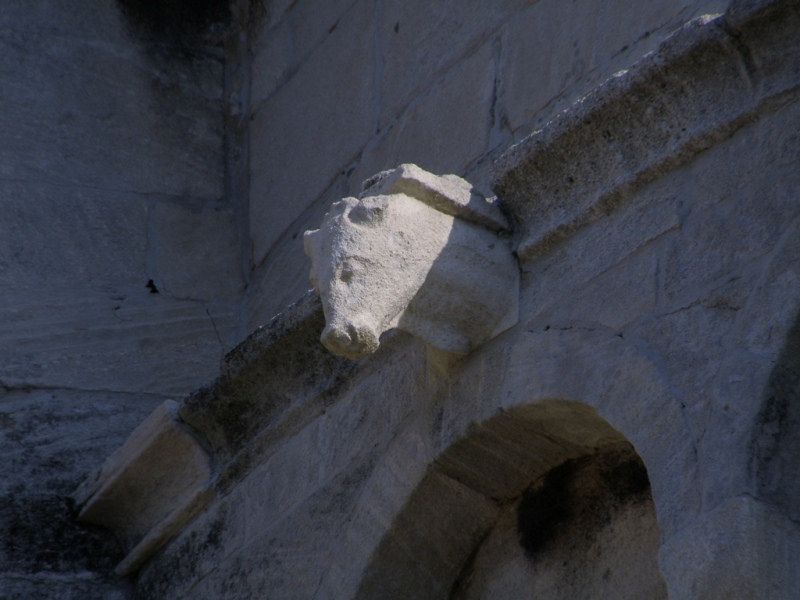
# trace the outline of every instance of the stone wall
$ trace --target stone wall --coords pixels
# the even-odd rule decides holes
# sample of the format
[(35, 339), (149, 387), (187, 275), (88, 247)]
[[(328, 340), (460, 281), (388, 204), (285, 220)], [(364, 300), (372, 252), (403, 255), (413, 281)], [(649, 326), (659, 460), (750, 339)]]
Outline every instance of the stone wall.
[(250, 97), (250, 230), (253, 271), (247, 301), (250, 329), (262, 324), (309, 288), (301, 239), (303, 231), (316, 226), (332, 201), (358, 193), (363, 180), (379, 171), (410, 161), (431, 172), (463, 175), (489, 195), (488, 171), (497, 155), (606, 79), (656, 48), (664, 37), (698, 14), (723, 12), (726, 0), (656, 0), (648, 2), (564, 2), (560, 0), (521, 0), (453, 2), (399, 2), (380, 0), (338, 0), (321, 4), (312, 0), (266, 2), (267, 15), (252, 43), (252, 85)]
[(0, 207), (0, 457), (0, 598), (114, 598), (126, 596), (123, 580), (103, 580), (119, 554), (107, 537), (74, 524), (68, 497), (80, 481), (126, 438), (132, 429), (167, 396), (179, 397), (214, 376), (222, 353), (240, 338), (238, 303), (243, 289), (238, 210), (226, 197), (223, 152), (224, 102), (224, 50), (219, 22), (227, 19), (228, 3), (171, 3), (175, 13), (161, 12), (153, 3), (130, 0), (9, 0), (0, 8)]
[[(1, 99), (0, 198), (7, 213), (0, 229), (0, 450), (8, 475), (0, 484), (0, 598), (148, 598), (481, 598), (532, 590), (550, 597), (621, 597), (795, 597), (800, 589), (794, 558), (800, 551), (795, 495), (800, 273), (798, 238), (798, 11), (790, 0), (582, 3), (551, 0), (489, 2), (295, 1), (178, 2), (11, 2), (0, 15)], [(447, 359), (400, 330), (383, 335), (378, 353), (359, 362), (333, 356), (318, 343), (324, 320), (318, 299), (308, 294), (302, 231), (317, 226), (332, 200), (358, 192), (364, 177), (409, 160), (433, 172), (462, 174), (498, 202), (512, 224), (506, 238), (521, 268), (520, 323), (461, 360)], [(160, 404), (162, 434), (118, 455), (111, 492), (113, 521), (138, 523), (132, 581), (109, 575), (126, 553), (107, 531), (75, 523), (72, 491)], [(175, 431), (205, 468), (157, 494), (126, 494), (126, 486), (182, 468), (168, 442)], [(180, 504), (199, 490), (203, 504)]]
[(798, 169), (800, 14), (795, 1), (735, 1), (722, 17), (693, 19), (632, 68), (602, 85), (500, 157), (490, 174), (499, 202), (513, 222), (512, 240), (521, 268), (520, 323), (460, 360), (445, 361), (419, 340), (398, 330), (384, 335), (377, 353), (358, 362), (332, 356), (317, 341), (325, 321), (318, 300), (308, 295), (249, 337), (225, 358), (220, 379), (183, 401), (179, 415), (202, 438), (217, 464), (214, 503), (147, 563), (135, 579), (140, 593), (149, 598), (442, 598), (527, 597), (531, 589), (553, 598), (591, 597), (752, 598), (796, 597), (800, 591), (796, 561), (800, 548), (796, 506), (798, 326), (800, 311), (800, 173)]
[[(306, 301), (231, 353), (218, 385), (186, 401), (181, 416), (209, 440), (220, 462), (219, 499), (142, 570), (136, 581), (145, 597), (469, 598), (534, 589), (558, 599), (591, 589), (594, 597), (662, 597), (664, 577), (671, 598), (726, 597), (791, 597), (800, 587), (793, 564), (800, 545), (791, 497), (796, 478), (778, 479), (776, 470), (797, 458), (790, 432), (796, 413), (797, 325), (800, 278), (795, 125), (799, 116), (797, 100), (769, 111), (725, 141), (632, 195), (614, 213), (583, 228), (566, 241), (524, 263), (521, 323), (454, 366), (445, 377), (431, 368), (423, 344), (402, 333), (385, 336), (378, 354), (357, 364), (329, 356), (317, 341), (323, 323), (319, 305)], [(648, 471), (645, 499), (620, 502), (618, 482), (607, 506), (595, 486), (551, 495), (560, 506), (577, 501), (576, 515), (540, 553), (525, 546), (524, 514), (553, 467), (612, 455), (628, 440)], [(614, 473), (630, 461), (609, 463)]]

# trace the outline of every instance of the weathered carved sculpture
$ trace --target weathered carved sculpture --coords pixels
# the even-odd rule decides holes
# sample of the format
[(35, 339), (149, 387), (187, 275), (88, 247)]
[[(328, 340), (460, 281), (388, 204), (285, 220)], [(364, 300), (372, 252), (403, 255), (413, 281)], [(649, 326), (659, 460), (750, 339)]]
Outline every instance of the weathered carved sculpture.
[(518, 322), (519, 269), (506, 241), (497, 235), (508, 225), (500, 210), (475, 192), (467, 181), (452, 175), (438, 177), (409, 164), (381, 173), (366, 181), (360, 199), (350, 197), (334, 203), (319, 229), (304, 233), (305, 252), (312, 260), (310, 281), (321, 297), (326, 321), (321, 341), (330, 351), (356, 360), (377, 350), (381, 333), (395, 326), (420, 338), (429, 345), (449, 353), (464, 354)]

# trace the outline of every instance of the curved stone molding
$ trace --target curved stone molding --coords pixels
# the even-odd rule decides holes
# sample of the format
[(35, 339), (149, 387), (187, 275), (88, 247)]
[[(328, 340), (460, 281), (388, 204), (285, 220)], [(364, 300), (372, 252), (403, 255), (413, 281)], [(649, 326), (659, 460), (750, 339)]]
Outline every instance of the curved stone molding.
[(657, 52), (649, 55), (630, 70), (620, 72), (540, 129), (504, 153), (494, 166), (492, 187), (515, 228), (518, 259), (525, 263), (586, 224), (602, 217), (637, 189), (682, 164), (737, 131), (787, 94), (796, 93), (796, 74), (800, 51), (797, 33), (800, 23), (800, 5), (794, 0), (734, 0), (725, 15), (699, 17), (665, 40)]
[(380, 334), (393, 327), (407, 331), (438, 350), (463, 355), (517, 323), (518, 317), (519, 271), (509, 247), (496, 233), (507, 226), (501, 211), (473, 191), (471, 184), (453, 175), (437, 177), (413, 165), (404, 165), (366, 180), (361, 198), (346, 198), (334, 204), (319, 229), (304, 233), (305, 252), (312, 260), (311, 283), (321, 297), (326, 320), (321, 342), (333, 353), (353, 359), (361, 359), (378, 349)]

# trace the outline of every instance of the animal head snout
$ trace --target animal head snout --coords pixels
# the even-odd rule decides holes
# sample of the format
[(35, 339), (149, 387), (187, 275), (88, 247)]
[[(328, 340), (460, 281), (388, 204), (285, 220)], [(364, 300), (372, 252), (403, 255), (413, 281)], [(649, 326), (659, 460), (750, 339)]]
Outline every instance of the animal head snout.
[(326, 325), (321, 336), (321, 341), (326, 348), (335, 354), (347, 357), (352, 360), (357, 360), (375, 352), (379, 345), (377, 333), (367, 326), (357, 326), (351, 323), (340, 325)]

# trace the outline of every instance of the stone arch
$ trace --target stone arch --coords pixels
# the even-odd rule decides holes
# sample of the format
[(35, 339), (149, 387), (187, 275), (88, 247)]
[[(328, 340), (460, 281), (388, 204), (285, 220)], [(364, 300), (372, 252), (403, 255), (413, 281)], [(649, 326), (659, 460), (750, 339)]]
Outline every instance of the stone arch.
[[(538, 590), (550, 597), (577, 597), (588, 592), (587, 584), (596, 586), (594, 597), (603, 597), (603, 589), (616, 598), (622, 585), (635, 597), (666, 598), (666, 588), (657, 567), (659, 536), (646, 468), (628, 440), (586, 404), (562, 400), (545, 400), (537, 403), (511, 407), (475, 426), (435, 459), (377, 548), (363, 576), (356, 598), (452, 598), (507, 597), (513, 587), (526, 586), (525, 598), (531, 594), (530, 585), (552, 586), (536, 574), (546, 573), (559, 579), (561, 595), (547, 586)], [(614, 537), (620, 538), (624, 551), (614, 553)], [(627, 563), (627, 572), (614, 572)], [(585, 552), (575, 552), (579, 544)]]
[(700, 498), (697, 485), (698, 459), (695, 436), (683, 402), (671, 381), (668, 370), (646, 345), (635, 339), (626, 339), (609, 330), (576, 328), (565, 330), (549, 330), (534, 334), (526, 333), (514, 341), (506, 358), (502, 382), (490, 391), (483, 413), (536, 403), (548, 398), (578, 398), (633, 445), (647, 468), (662, 538), (668, 539), (692, 520), (700, 509)]

